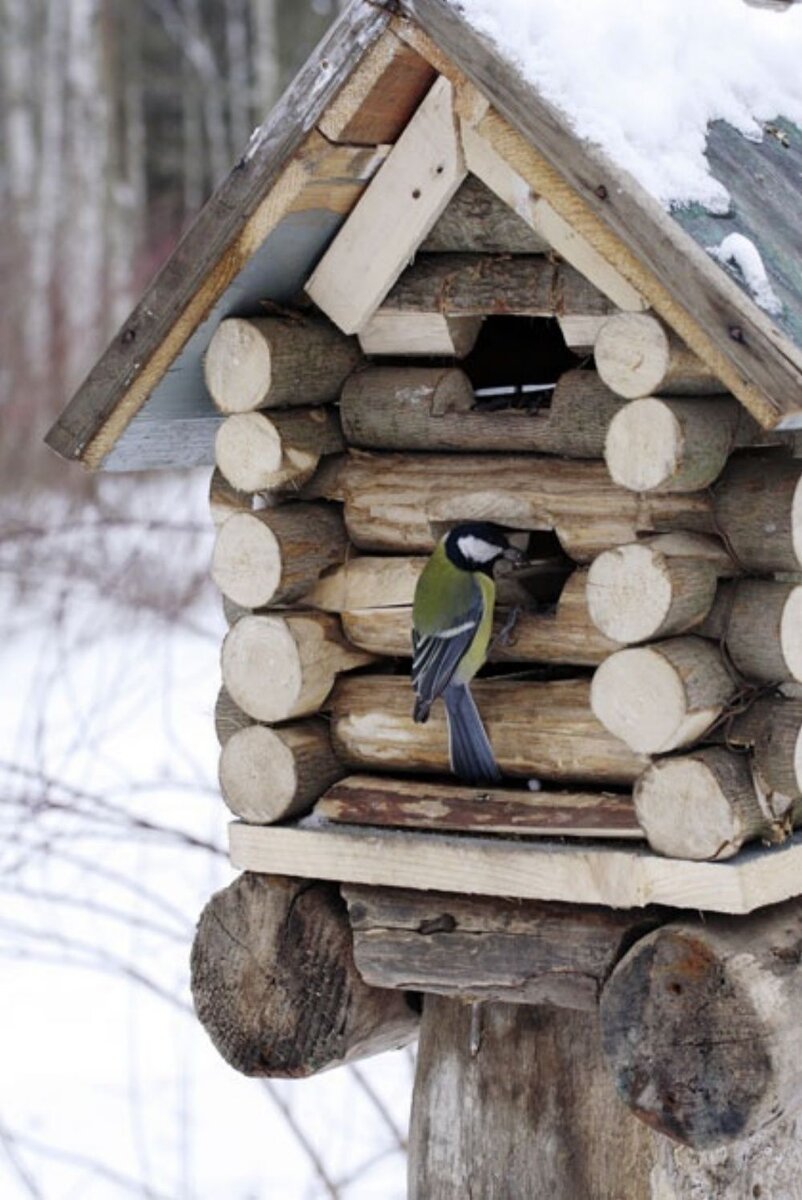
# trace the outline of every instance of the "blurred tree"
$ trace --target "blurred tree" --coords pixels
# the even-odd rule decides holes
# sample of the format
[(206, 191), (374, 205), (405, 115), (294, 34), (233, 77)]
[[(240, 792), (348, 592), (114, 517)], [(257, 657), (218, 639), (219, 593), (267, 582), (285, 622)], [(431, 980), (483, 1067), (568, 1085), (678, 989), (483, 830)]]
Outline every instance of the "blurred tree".
[(341, 6), (339, 0), (47, 0), (0, 0), (2, 30), (0, 98), (0, 266), (11, 281), (0, 343), (0, 398), (4, 428), (0, 481), (13, 486), (21, 470), (50, 478), (53, 471), (36, 468), (42, 434), (128, 312), (147, 280), (166, 257), (190, 219), (241, 154), (250, 136)]

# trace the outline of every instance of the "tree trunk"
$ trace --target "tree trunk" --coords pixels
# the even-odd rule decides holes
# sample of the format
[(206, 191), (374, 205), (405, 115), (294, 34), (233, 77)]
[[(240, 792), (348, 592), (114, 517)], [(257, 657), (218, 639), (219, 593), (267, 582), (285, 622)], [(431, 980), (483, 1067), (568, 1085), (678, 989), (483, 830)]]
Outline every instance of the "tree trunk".
[[(285, 724), (276, 728), (250, 723), (229, 733), (222, 748), (219, 769), (219, 781), (224, 800), (235, 815), (251, 824), (270, 824), (280, 820), (303, 815), (311, 809), (322, 793), (345, 772), (333, 753), (328, 727), (324, 720), (314, 719)], [(218, 721), (224, 716), (219, 711)]]
[(531, 1200), (535, 1197), (564, 1200), (643, 1200), (650, 1196), (653, 1134), (618, 1102), (602, 1056), (595, 1014), (542, 1007), (488, 1003), (473, 1007), (462, 1002), (429, 995), (425, 998), (411, 1120), (408, 1200)]
[(741, 408), (737, 400), (723, 397), (703, 400), (648, 397), (631, 401), (613, 416), (606, 437), (605, 460), (611, 476), (616, 483), (636, 492), (693, 492), (709, 486), (723, 470), (734, 444)]
[(528, 224), (474, 175), (469, 175), (456, 194), (422, 245), (421, 252), (430, 253), (539, 254), (546, 254), (550, 247)]

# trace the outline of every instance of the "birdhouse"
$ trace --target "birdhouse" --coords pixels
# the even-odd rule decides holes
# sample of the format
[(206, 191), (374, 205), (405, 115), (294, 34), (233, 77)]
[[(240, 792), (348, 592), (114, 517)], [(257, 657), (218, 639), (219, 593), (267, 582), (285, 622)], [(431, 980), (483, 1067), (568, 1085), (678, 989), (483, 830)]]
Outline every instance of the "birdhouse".
[[(232, 811), (231, 862), (245, 873), (202, 914), (192, 958), (197, 1012), (228, 1061), (249, 1074), (299, 1076), (412, 1040), (423, 1020), (413, 1123), (412, 1197), (484, 1196), (646, 1196), (662, 1133), (699, 1153), (756, 1136), (802, 1100), (798, 1023), (802, 985), (802, 843), (793, 831), (802, 816), (802, 472), (793, 431), (802, 424), (802, 287), (798, 270), (802, 133), (790, 124), (758, 144), (721, 124), (709, 136), (710, 167), (733, 196), (730, 253), (710, 256), (713, 217), (697, 208), (669, 212), (576, 133), (506, 57), (444, 0), (355, 0), (268, 118), (49, 435), (52, 448), (92, 469), (211, 467), (210, 512), (217, 529), (212, 571), (228, 618), (216, 719), (222, 798)], [(473, 693), (504, 778), (499, 786), (466, 786), (451, 775), (442, 706), (422, 725), (412, 720), (411, 601), (428, 554), (454, 524), (480, 520), (499, 524), (528, 560), (525, 569), (498, 570), (494, 640)], [(773, 303), (760, 294), (745, 246), (756, 255)], [(595, 1186), (575, 1182), (579, 1159)]]

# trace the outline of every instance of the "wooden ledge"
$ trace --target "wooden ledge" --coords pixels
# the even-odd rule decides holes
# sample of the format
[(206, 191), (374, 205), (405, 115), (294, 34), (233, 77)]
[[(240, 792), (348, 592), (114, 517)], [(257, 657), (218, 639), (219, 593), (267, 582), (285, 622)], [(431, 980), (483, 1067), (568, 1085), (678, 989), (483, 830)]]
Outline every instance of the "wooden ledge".
[(657, 904), (677, 908), (741, 914), (802, 894), (802, 833), (780, 847), (746, 849), (735, 860), (721, 863), (689, 862), (668, 859), (624, 843), (607, 844), (544, 842), (534, 844), (513, 839), (406, 832), (328, 825), (314, 818), (293, 826), (256, 827), (235, 822), (230, 828), (231, 862), (238, 869), (336, 881), (481, 895), (564, 901), (627, 908)]

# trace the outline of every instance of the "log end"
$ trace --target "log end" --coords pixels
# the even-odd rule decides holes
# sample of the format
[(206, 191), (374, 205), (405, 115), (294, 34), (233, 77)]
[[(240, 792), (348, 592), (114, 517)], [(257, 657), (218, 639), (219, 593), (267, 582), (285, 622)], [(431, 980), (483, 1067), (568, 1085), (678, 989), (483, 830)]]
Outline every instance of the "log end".
[(782, 655), (792, 680), (802, 682), (802, 586), (795, 586), (790, 592), (783, 608), (780, 625), (780, 640)]
[(356, 971), (347, 912), (336, 885), (247, 873), (211, 899), (200, 918), (191, 956), (191, 987), (197, 1014), (219, 1052), (231, 1066), (249, 1076), (300, 1078), (364, 1056), (403, 1046), (416, 1036), (418, 1019), (404, 992), (368, 987)]
[(635, 1114), (659, 1132), (701, 1151), (743, 1138), (780, 1112), (771, 1112), (772, 1072), (765, 1024), (737, 970), (719, 956), (703, 928), (696, 931), (666, 927), (642, 938), (615, 968), (603, 992), (600, 1008), (603, 1045), (619, 1093)]
[[(241, 709), (257, 721), (279, 721), (291, 716), (302, 691), (302, 668), (297, 645), (290, 629), (281, 617), (254, 615), (241, 618), (229, 631), (224, 640), (222, 650), (222, 670), (225, 686), (230, 696)], [(270, 680), (270, 687), (265, 687), (265, 680)]]
[(649, 547), (634, 543), (606, 551), (599, 555), (590, 566), (587, 579), (587, 598), (590, 615), (595, 626), (611, 640), (626, 644), (641, 642), (655, 636), (662, 627), (670, 610), (672, 599), (671, 581), (663, 555)]
[(211, 573), (215, 583), (222, 593), (241, 607), (253, 609), (267, 606), (275, 599), (282, 577), (282, 554), (279, 542), (269, 525), (255, 513), (239, 513), (231, 516), (218, 530), (213, 553)]
[[(652, 764), (637, 781), (633, 795), (637, 817), (652, 849), (669, 857), (699, 861), (722, 860), (733, 856), (762, 826), (745, 759), (722, 748), (713, 748), (698, 754), (665, 759)], [(757, 829), (754, 820), (755, 814), (758, 818)]]
[(594, 345), (596, 370), (606, 385), (617, 394), (627, 399), (635, 399), (649, 396), (660, 388), (668, 367), (670, 351), (668, 339), (662, 326), (648, 314), (620, 313), (611, 317), (601, 326)]
[(614, 482), (632, 491), (657, 491), (667, 487), (681, 466), (684, 446), (683, 432), (680, 424), (668, 405), (653, 396), (635, 400), (615, 414), (609, 425), (605, 441), (605, 459), (609, 473)]
[[(686, 685), (687, 672), (655, 647), (637, 647), (618, 651), (608, 657), (596, 670), (591, 687), (591, 706), (594, 714), (604, 727), (637, 753), (650, 754), (666, 752), (697, 740), (718, 716), (725, 700), (719, 697), (729, 681), (725, 670), (718, 660), (716, 649), (699, 639), (686, 639), (698, 643), (694, 650), (697, 672), (704, 680), (692, 704)], [(671, 648), (672, 642), (660, 643)]]
[(298, 791), (298, 776), (294, 755), (276, 731), (263, 725), (253, 725), (234, 732), (226, 741), (222, 749), (219, 766), (219, 779), (222, 793), (227, 805), (236, 816), (251, 824), (270, 824), (287, 816), (291, 810)]
[(221, 321), (211, 339), (204, 360), (204, 378), (213, 400), (219, 410), (225, 413), (246, 413), (258, 408), (265, 400), (270, 390), (272, 371), (269, 344), (254, 324), (243, 318), (230, 317)]

